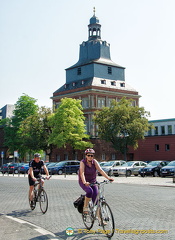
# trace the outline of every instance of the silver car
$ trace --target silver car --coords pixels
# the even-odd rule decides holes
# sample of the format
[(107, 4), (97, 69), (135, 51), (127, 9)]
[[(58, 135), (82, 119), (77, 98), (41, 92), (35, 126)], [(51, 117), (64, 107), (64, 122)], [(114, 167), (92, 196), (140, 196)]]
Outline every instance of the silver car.
[(142, 161), (129, 161), (122, 165), (123, 166), (113, 168), (113, 175), (116, 176), (122, 175), (129, 176), (133, 175), (138, 176), (139, 172), (140, 169), (146, 167), (147, 165), (148, 164)]
[(103, 171), (107, 173), (109, 176), (113, 175), (113, 168), (117, 166), (121, 166), (125, 163), (127, 163), (125, 161), (121, 160), (116, 160), (114, 161), (109, 161), (107, 162), (101, 167)]

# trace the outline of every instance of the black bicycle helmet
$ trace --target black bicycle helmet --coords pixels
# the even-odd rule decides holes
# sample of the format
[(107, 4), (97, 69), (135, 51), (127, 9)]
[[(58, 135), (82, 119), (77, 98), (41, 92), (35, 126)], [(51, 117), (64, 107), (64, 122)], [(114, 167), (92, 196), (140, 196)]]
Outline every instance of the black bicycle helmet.
[(89, 154), (95, 154), (95, 151), (94, 150), (89, 148), (90, 149), (87, 149), (85, 150), (85, 154), (91, 153)]
[(35, 153), (34, 156), (35, 158), (38, 157), (40, 158), (42, 156), (38, 153)]

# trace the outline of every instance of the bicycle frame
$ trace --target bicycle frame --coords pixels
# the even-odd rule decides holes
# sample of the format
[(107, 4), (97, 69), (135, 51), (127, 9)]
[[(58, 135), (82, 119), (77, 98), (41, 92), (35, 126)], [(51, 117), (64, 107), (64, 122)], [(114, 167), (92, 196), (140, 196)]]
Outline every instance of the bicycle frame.
[(102, 182), (96, 182), (89, 185), (92, 186), (97, 185), (98, 187), (98, 193), (97, 195), (94, 203), (93, 204), (91, 199), (90, 208), (91, 209), (93, 213), (93, 217), (96, 218), (97, 214), (97, 211), (100, 206), (101, 202), (104, 202), (105, 201), (104, 190), (104, 185), (110, 182), (111, 181), (105, 180)]

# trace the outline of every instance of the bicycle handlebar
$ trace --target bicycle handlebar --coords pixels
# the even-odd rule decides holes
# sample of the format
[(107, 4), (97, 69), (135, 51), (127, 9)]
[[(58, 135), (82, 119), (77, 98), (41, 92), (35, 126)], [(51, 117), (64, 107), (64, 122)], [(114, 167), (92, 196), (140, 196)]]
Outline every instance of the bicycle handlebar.
[(91, 183), (90, 186), (98, 185), (98, 186), (102, 184), (106, 184), (114, 182), (110, 180), (105, 180), (101, 182), (97, 182), (97, 180), (95, 183)]
[(50, 174), (49, 179), (45, 178), (47, 177), (36, 178), (37, 182), (38, 181), (42, 180), (40, 179), (47, 180), (45, 179), (49, 180), (52, 176)]

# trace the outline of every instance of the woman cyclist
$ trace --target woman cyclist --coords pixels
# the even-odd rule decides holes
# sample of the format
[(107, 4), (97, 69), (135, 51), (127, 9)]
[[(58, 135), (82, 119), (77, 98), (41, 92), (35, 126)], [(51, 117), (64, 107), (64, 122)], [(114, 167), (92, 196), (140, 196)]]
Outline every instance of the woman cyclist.
[(93, 204), (95, 201), (96, 197), (98, 193), (98, 189), (96, 185), (92, 186), (90, 186), (91, 183), (95, 183), (96, 181), (97, 171), (101, 173), (100, 174), (106, 178), (111, 181), (114, 181), (114, 179), (110, 177), (103, 171), (98, 163), (94, 158), (95, 151), (92, 149), (86, 149), (85, 152), (85, 158), (81, 160), (80, 164), (79, 175), (79, 184), (80, 186), (86, 193), (84, 204), (83, 211), (84, 214), (88, 214), (88, 204), (92, 197)]

